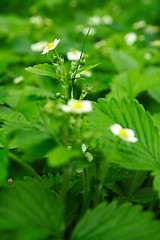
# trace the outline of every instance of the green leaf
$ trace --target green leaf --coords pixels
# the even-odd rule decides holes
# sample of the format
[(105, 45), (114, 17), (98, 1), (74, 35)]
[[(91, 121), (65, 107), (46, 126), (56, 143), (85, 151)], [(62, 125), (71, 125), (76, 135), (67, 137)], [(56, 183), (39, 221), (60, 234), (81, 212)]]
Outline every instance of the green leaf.
[(140, 67), (138, 62), (133, 58), (129, 55), (123, 52), (113, 51), (111, 55), (111, 59), (115, 65), (117, 69), (119, 72), (129, 70), (139, 70)]
[[(145, 73), (146, 74), (141, 74), (138, 72), (134, 71), (130, 71), (128, 72), (120, 73), (119, 75), (115, 76), (112, 83), (111, 84), (111, 92), (109, 95), (110, 98), (112, 96), (121, 98), (125, 96), (129, 96), (130, 98), (134, 98), (139, 94), (142, 92), (156, 88), (160, 87), (160, 80), (159, 82), (160, 76), (160, 71)], [(150, 92), (151, 96), (157, 100), (159, 96), (157, 95), (159, 90), (153, 90), (151, 91)]]
[(25, 70), (35, 74), (48, 76), (52, 78), (55, 78), (55, 71), (53, 66), (47, 63), (43, 63), (45, 64), (41, 64), (35, 65), (32, 67), (25, 68)]
[(83, 71), (87, 71), (92, 69), (98, 66), (100, 63), (95, 64), (82, 67), (81, 69), (77, 71), (77, 73), (81, 73)]
[[(19, 240), (23, 239), (28, 240), (34, 240), (45, 239), (51, 235), (54, 239), (60, 239), (63, 234), (64, 227), (63, 218), (63, 204), (52, 193), (50, 189), (40, 180), (32, 180), (32, 179), (25, 182), (21, 181), (18, 181), (8, 186), (0, 188), (1, 195), (0, 202), (0, 231), (1, 239), (14, 239)], [(5, 238), (6, 235), (9, 238)]]
[(153, 89), (148, 91), (150, 96), (159, 103), (160, 103), (160, 88), (155, 88), (157, 89)]
[(145, 212), (143, 213), (140, 206), (133, 206), (129, 203), (126, 203), (118, 207), (115, 201), (107, 206), (103, 203), (101, 204), (93, 210), (87, 212), (77, 225), (74, 231), (72, 236), (72, 240), (107, 240), (105, 239), (114, 240), (155, 240), (159, 240), (160, 236), (159, 228), (160, 224), (158, 221), (153, 220), (153, 216), (151, 212)]
[(7, 107), (1, 106), (0, 109), (0, 119), (4, 121), (11, 121), (12, 119), (12, 122), (26, 122), (27, 120), (23, 114), (17, 111), (13, 110), (12, 109)]
[(52, 91), (51, 91), (44, 89), (31, 86), (26, 86), (24, 93), (26, 96), (30, 97), (30, 99), (35, 101), (35, 99), (42, 99), (46, 98), (51, 99), (49, 98), (53, 97), (53, 95)]
[(151, 173), (153, 174), (150, 174), (154, 177), (153, 182), (153, 187), (155, 191), (157, 191), (159, 199), (160, 199), (160, 171), (158, 170)]
[(8, 94), (6, 90), (2, 87), (0, 87), (0, 102), (4, 102), (7, 97)]
[(0, 149), (0, 182), (1, 182), (5, 179), (6, 179), (8, 171), (8, 164), (7, 151), (4, 149)]
[[(109, 99), (111, 100), (100, 99), (96, 105), (94, 110), (87, 118), (88, 122), (88, 126), (95, 134), (98, 139), (100, 147), (107, 159), (112, 162), (120, 164), (123, 167), (134, 170), (151, 170), (160, 169), (160, 149), (159, 147), (160, 139), (157, 127), (155, 127), (152, 119), (149, 113), (145, 111), (143, 107), (135, 100), (130, 101), (126, 98), (119, 100), (115, 98)], [(119, 123), (122, 127), (131, 129), (135, 132), (135, 136), (138, 138), (138, 142), (134, 143), (124, 142), (126, 141), (121, 140), (118, 146), (117, 150), (115, 149), (117, 142), (119, 138), (113, 135), (109, 128), (112, 124)]]
[(73, 158), (79, 157), (80, 155), (79, 151), (65, 148), (65, 147), (60, 146), (55, 148), (47, 154), (48, 158), (48, 164), (53, 167), (55, 167), (60, 166), (65, 164)]

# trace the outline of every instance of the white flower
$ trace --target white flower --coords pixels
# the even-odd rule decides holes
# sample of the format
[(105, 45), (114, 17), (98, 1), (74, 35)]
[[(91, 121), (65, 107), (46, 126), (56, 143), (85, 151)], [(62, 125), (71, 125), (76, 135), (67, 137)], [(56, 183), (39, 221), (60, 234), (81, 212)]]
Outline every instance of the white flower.
[(138, 141), (138, 137), (137, 139), (134, 135), (135, 134), (133, 130), (125, 128), (124, 129), (121, 125), (117, 124), (113, 124), (115, 125), (111, 125), (110, 128), (111, 132), (115, 135), (120, 137), (118, 138), (120, 138), (125, 141), (130, 142), (136, 142)]
[(80, 73), (80, 74), (86, 77), (91, 77), (92, 76), (92, 72), (88, 70), (85, 70)]
[(160, 40), (155, 40), (151, 42), (150, 45), (152, 46), (159, 47), (160, 45)]
[[(87, 35), (88, 34), (88, 35), (94, 35), (96, 33), (96, 30), (94, 28), (84, 28), (82, 29), (82, 32), (84, 35)], [(88, 33), (88, 31), (90, 32)], [(90, 31), (89, 30), (90, 30)]]
[(107, 15), (102, 17), (102, 21), (104, 24), (111, 25), (113, 22), (113, 18), (111, 16)]
[(35, 43), (31, 45), (31, 50), (34, 52), (41, 52), (44, 48), (45, 47), (47, 46), (48, 42), (44, 41), (40, 41), (40, 42)]
[(127, 44), (128, 45), (130, 46), (134, 44), (134, 43), (137, 39), (137, 34), (133, 32), (129, 33), (124, 36), (124, 38)]
[(67, 52), (67, 56), (68, 60), (72, 60), (71, 61), (73, 60), (78, 61), (79, 60), (81, 55), (81, 51), (77, 50), (72, 50)]
[(101, 24), (101, 20), (100, 16), (92, 16), (94, 17), (89, 17), (87, 23), (92, 26), (96, 25), (100, 25)]
[(136, 22), (133, 24), (133, 28), (136, 29), (144, 28), (146, 26), (146, 22), (143, 20)]
[(90, 101), (86, 100), (81, 100), (83, 101), (72, 99), (68, 101), (67, 105), (61, 105), (61, 107), (62, 111), (67, 112), (78, 113), (76, 114), (86, 113), (92, 111), (92, 105)]
[(50, 50), (54, 50), (59, 43), (60, 41), (60, 39), (55, 39), (54, 42), (48, 43), (48, 45), (44, 48), (42, 53), (40, 54), (45, 54), (49, 52)]
[(146, 53), (145, 52), (144, 57), (146, 60), (150, 60), (152, 57), (153, 56), (149, 53)]
[(43, 20), (42, 17), (38, 16), (34, 16), (29, 19), (30, 23), (37, 25), (38, 25), (42, 24)]
[(20, 76), (18, 77), (13, 80), (14, 85), (15, 84), (17, 84), (23, 81), (24, 79), (24, 77), (22, 76)]

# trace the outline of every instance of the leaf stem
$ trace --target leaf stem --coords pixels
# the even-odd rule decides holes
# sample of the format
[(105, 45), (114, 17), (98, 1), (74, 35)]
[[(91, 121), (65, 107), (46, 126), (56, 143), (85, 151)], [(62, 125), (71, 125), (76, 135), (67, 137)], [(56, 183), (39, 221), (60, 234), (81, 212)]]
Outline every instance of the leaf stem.
[(66, 199), (68, 189), (69, 183), (71, 177), (72, 169), (70, 166), (66, 166), (66, 167), (63, 172), (63, 176), (62, 183), (61, 192), (60, 190), (61, 194), (61, 197), (64, 202)]
[(88, 193), (89, 187), (89, 181), (88, 176), (89, 178), (88, 173), (88, 169), (84, 168), (83, 173), (83, 190), (84, 204), (84, 206), (87, 200)]

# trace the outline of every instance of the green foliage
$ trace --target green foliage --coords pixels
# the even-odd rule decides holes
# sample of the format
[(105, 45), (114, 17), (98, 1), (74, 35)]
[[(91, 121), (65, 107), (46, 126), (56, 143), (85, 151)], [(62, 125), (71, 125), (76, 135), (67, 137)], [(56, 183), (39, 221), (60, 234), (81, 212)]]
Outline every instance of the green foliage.
[(140, 67), (137, 61), (127, 54), (122, 52), (114, 51), (113, 51), (111, 55), (111, 59), (115, 65), (117, 70), (120, 72), (128, 70), (128, 71), (131, 70), (139, 70)]
[[(0, 240), (118, 240), (159, 240), (160, 214), (160, 112), (160, 57), (159, 0), (127, 0), (102, 1), (92, 0), (22, 0), (0, 0), (0, 60), (0, 121)], [(127, 138), (120, 139), (120, 134), (125, 133), (125, 129), (116, 137), (110, 130), (110, 125), (118, 123), (123, 128), (129, 128), (139, 141), (130, 143)], [(47, 54), (41, 55), (45, 42), (52, 43), (56, 39), (61, 39), (57, 47), (51, 44), (51, 48)], [(73, 54), (73, 61), (67, 56), (70, 50)], [(71, 99), (80, 100), (73, 105)], [(90, 100), (87, 105), (83, 100)], [(155, 214), (157, 220), (152, 220)], [(93, 108), (88, 109), (91, 103)]]
[(58, 167), (67, 163), (72, 159), (80, 156), (80, 155), (79, 151), (65, 148), (66, 147), (59, 146), (61, 147), (56, 147), (56, 148), (49, 152), (48, 151), (47, 157), (48, 155), (48, 164), (52, 167)]
[(48, 76), (52, 78), (55, 78), (54, 69), (54, 68), (51, 64), (46, 63), (42, 64), (34, 65), (35, 66), (31, 67), (26, 68), (26, 71), (36, 74), (41, 75)]
[[(135, 98), (140, 93), (151, 89), (158, 88), (160, 85), (159, 79), (160, 77), (160, 71), (153, 72), (149, 73), (142, 74), (138, 72), (132, 71), (128, 71), (130, 72), (121, 73), (115, 77), (112, 83), (111, 84), (111, 91), (110, 96), (116, 96), (120, 98), (124, 97), (122, 96), (127, 96), (131, 98)], [(156, 89), (155, 90), (151, 90), (151, 95), (155, 96), (156, 99), (156, 93), (159, 91)]]
[(27, 120), (23, 114), (19, 112), (7, 107), (1, 106), (0, 109), (0, 119), (3, 121), (8, 121), (12, 120), (14, 122), (26, 122)]
[(151, 212), (147, 212), (143, 213), (140, 206), (133, 207), (130, 203), (126, 203), (118, 207), (116, 202), (113, 202), (107, 206), (103, 203), (96, 208), (92, 211), (88, 211), (84, 217), (80, 221), (76, 227), (74, 231), (72, 236), (72, 240), (103, 240), (107, 239), (114, 240), (129, 240), (127, 239), (134, 240), (151, 239), (158, 240), (160, 236), (159, 229), (159, 223), (153, 220), (152, 221), (153, 216)]
[(7, 239), (11, 236), (15, 239), (19, 240), (23, 238), (23, 239), (28, 240), (34, 240), (43, 239), (50, 236), (57, 239), (62, 239), (64, 227), (63, 216), (64, 215), (63, 210), (64, 210), (63, 205), (59, 199), (51, 191), (48, 186), (44, 185), (43, 180), (34, 180), (30, 179), (25, 181), (18, 181), (12, 184), (5, 187), (1, 187), (0, 212), (0, 229), (1, 239), (3, 240)]
[[(93, 112), (88, 118), (88, 124), (91, 129), (95, 132), (97, 136), (102, 150), (106, 156), (107, 160), (117, 163), (124, 167), (129, 169), (142, 170), (152, 170), (160, 168), (160, 154), (159, 143), (160, 139), (157, 128), (154, 126), (153, 121), (149, 113), (145, 111), (143, 107), (135, 100), (130, 101), (125, 98), (120, 100), (113, 98), (109, 100), (100, 99)], [(138, 143), (126, 143), (121, 141), (117, 148), (117, 152), (114, 147), (118, 139), (113, 135), (109, 129), (110, 125), (117, 123), (121, 125), (125, 128), (129, 128), (134, 130), (137, 138), (138, 136)]]
[(8, 162), (7, 153), (6, 149), (0, 149), (0, 182), (4, 181), (6, 179), (8, 172)]

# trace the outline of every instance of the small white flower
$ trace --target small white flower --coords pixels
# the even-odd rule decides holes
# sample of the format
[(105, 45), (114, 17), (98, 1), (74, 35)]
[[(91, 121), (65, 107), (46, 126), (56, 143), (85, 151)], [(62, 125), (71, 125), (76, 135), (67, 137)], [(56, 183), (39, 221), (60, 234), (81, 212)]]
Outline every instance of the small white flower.
[(49, 42), (44, 41), (40, 41), (40, 42), (35, 43), (31, 45), (31, 50), (34, 52), (41, 52), (48, 43)]
[(117, 124), (113, 124), (115, 125), (111, 125), (109, 129), (110, 129), (112, 133), (120, 138), (125, 141), (130, 142), (137, 142), (138, 140), (139, 139), (135, 137), (134, 134), (135, 134), (133, 130), (125, 128), (124, 129), (121, 125)]
[(56, 39), (52, 42), (47, 44), (48, 45), (44, 48), (42, 53), (40, 54), (45, 54), (49, 52), (50, 50), (54, 50), (59, 43), (60, 41), (60, 39)]
[(43, 21), (42, 17), (38, 16), (34, 16), (29, 19), (30, 23), (37, 25), (41, 25)]
[(68, 101), (67, 105), (61, 105), (61, 107), (62, 111), (67, 112), (78, 113), (76, 114), (86, 113), (92, 111), (92, 105), (90, 101), (86, 100), (81, 100), (83, 101), (72, 99)]
[[(96, 30), (94, 28), (84, 28), (82, 29), (82, 32), (84, 35), (87, 35), (88, 34), (88, 35), (94, 35), (96, 33)], [(90, 32), (88, 33), (88, 31)], [(89, 30), (90, 30), (90, 31)]]
[(102, 21), (104, 24), (111, 25), (113, 22), (113, 18), (111, 16), (107, 15), (102, 17)]
[(24, 77), (22, 76), (18, 76), (20, 77), (15, 78), (13, 81), (14, 84), (18, 84), (24, 80)]
[(92, 72), (88, 70), (85, 70), (80, 73), (80, 74), (86, 77), (91, 77), (92, 76)]
[(72, 51), (68, 51), (67, 54), (67, 59), (73, 61), (71, 60), (78, 61), (79, 60), (81, 55), (81, 51), (77, 50), (70, 50)]
[(129, 33), (124, 36), (124, 38), (126, 42), (126, 44), (130, 46), (134, 44), (134, 43), (137, 39), (137, 34), (133, 32)]
[(145, 52), (144, 57), (146, 60), (150, 60), (152, 57), (153, 56), (149, 53), (146, 53)]
[(146, 22), (143, 20), (136, 22), (133, 24), (133, 28), (136, 29), (144, 28), (146, 26)]
[(159, 47), (160, 45), (160, 40), (155, 40), (151, 42), (150, 45), (155, 47)]
[(89, 17), (87, 23), (92, 26), (96, 25), (100, 25), (101, 24), (101, 20), (100, 16), (92, 16), (94, 17)]

